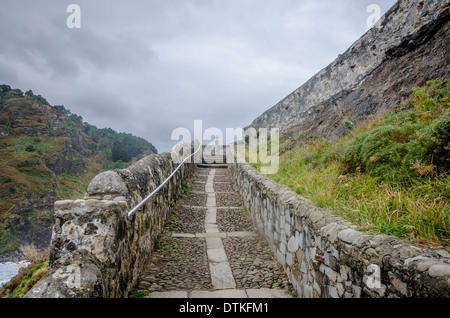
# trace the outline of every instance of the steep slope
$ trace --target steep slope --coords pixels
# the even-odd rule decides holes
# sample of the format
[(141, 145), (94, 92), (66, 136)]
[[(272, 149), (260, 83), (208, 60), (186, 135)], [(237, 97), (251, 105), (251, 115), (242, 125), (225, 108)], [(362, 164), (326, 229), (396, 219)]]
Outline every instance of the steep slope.
[(312, 135), (320, 135), (330, 140), (347, 132), (343, 123), (346, 119), (356, 124), (373, 117), (379, 117), (384, 111), (399, 106), (411, 92), (412, 88), (424, 84), (429, 80), (440, 77), (448, 77), (450, 73), (450, 23), (450, 1), (401, 0), (396, 3), (375, 26), (371, 29), (333, 62), (276, 105), (254, 120), (250, 126), (256, 129), (278, 127), (285, 136), (292, 138), (303, 132), (303, 136)]
[(100, 129), (83, 121), (81, 117), (72, 113), (63, 106), (51, 106), (41, 95), (35, 96), (31, 90), (24, 94), (18, 89), (12, 89), (7, 85), (0, 85), (0, 253), (16, 250), (21, 244), (33, 244), (42, 249), (49, 244), (53, 219), (53, 204), (56, 200), (83, 196), (88, 183), (99, 171), (116, 168), (122, 168), (143, 155), (157, 152), (153, 145), (147, 141), (129, 134), (118, 133), (111, 129)]

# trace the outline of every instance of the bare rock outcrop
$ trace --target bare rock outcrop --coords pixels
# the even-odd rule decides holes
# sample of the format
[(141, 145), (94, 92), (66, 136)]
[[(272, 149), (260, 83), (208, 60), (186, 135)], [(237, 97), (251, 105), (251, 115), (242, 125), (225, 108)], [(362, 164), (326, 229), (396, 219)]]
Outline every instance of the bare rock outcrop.
[(273, 107), (254, 120), (250, 126), (256, 129), (265, 128), (280, 128), (281, 132), (288, 136), (294, 136), (306, 130), (310, 135), (320, 135), (330, 140), (346, 132), (342, 121), (347, 120), (357, 123), (366, 120), (371, 115), (376, 117), (382, 114), (385, 110), (392, 109), (401, 104), (410, 93), (412, 88), (423, 84), (428, 80), (449, 75), (450, 61), (450, 0), (441, 1), (401, 0), (396, 3), (369, 31), (358, 40), (344, 53), (304, 84)]

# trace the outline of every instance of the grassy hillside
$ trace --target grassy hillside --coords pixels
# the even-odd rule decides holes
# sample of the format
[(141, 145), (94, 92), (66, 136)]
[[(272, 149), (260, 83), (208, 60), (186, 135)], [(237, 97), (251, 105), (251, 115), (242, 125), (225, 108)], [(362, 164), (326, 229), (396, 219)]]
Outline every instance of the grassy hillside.
[(125, 133), (119, 133), (109, 128), (100, 129), (83, 121), (82, 117), (72, 113), (62, 105), (52, 106), (40, 95), (35, 96), (31, 90), (24, 93), (18, 89), (12, 89), (7, 85), (0, 85), (0, 253), (17, 249), (20, 244), (33, 243), (42, 247), (49, 243), (53, 214), (53, 203), (60, 199), (73, 199), (83, 197), (88, 184), (97, 173), (116, 168), (123, 168), (145, 155), (158, 152), (154, 146), (144, 139)]
[[(356, 224), (363, 230), (373, 233), (382, 233), (433, 245), (450, 247), (450, 85), (448, 78), (429, 81), (425, 86), (414, 89), (409, 99), (393, 112), (386, 112), (382, 118), (375, 119), (369, 118), (368, 122), (358, 126), (348, 120), (343, 123), (349, 132), (347, 136), (334, 140), (331, 144), (319, 136), (311, 137), (305, 140), (282, 140), (280, 146), (282, 154), (280, 158), (280, 170), (271, 178), (288, 186), (301, 195), (310, 199), (320, 207), (326, 208)], [(261, 164), (255, 164), (255, 168), (260, 168)]]

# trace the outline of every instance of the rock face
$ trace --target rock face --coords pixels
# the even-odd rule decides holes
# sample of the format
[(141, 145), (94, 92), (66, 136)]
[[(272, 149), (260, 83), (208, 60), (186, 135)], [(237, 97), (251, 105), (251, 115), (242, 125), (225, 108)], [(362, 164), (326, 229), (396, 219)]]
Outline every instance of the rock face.
[(342, 121), (347, 120), (357, 123), (366, 120), (369, 115), (378, 116), (400, 104), (411, 91), (413, 87), (420, 85), (431, 79), (450, 75), (450, 39), (449, 35), (450, 1), (401, 0), (396, 3), (371, 29), (333, 62), (280, 102), (257, 118), (246, 128), (278, 128), (289, 137), (305, 131), (312, 135), (318, 134), (330, 140), (346, 132)]

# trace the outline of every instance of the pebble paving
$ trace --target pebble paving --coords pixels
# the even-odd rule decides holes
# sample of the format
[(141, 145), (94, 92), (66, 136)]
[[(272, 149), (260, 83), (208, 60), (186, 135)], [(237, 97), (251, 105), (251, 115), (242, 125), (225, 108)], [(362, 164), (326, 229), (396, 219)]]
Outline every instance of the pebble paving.
[(163, 235), (157, 240), (151, 260), (141, 276), (138, 289), (146, 291), (148, 298), (292, 298), (293, 289), (283, 269), (272, 254), (266, 240), (258, 235), (243, 205), (239, 194), (234, 191), (226, 168), (202, 168), (198, 167), (195, 178), (189, 184), (189, 190), (170, 213)]

